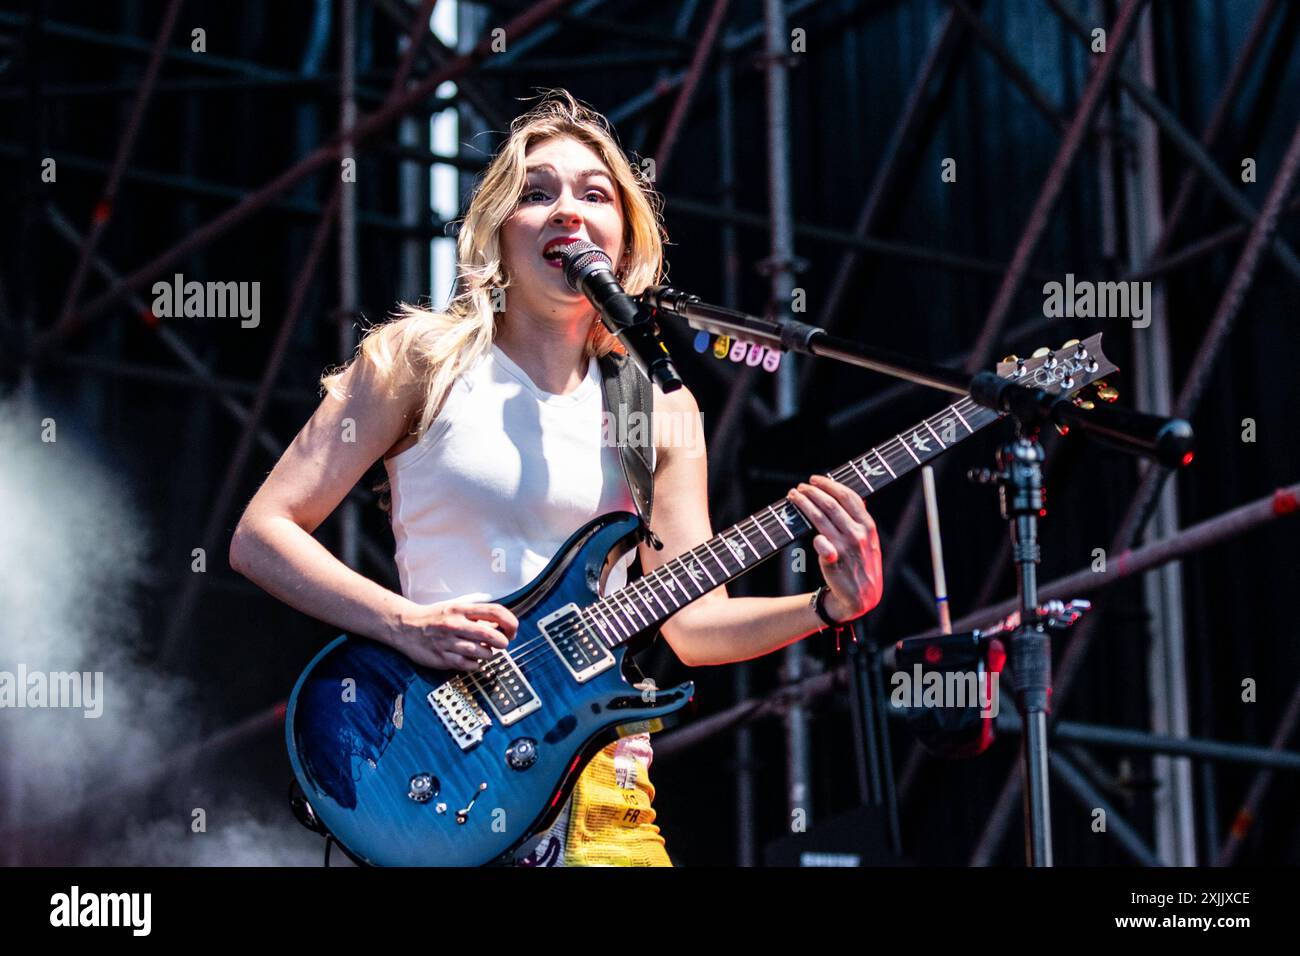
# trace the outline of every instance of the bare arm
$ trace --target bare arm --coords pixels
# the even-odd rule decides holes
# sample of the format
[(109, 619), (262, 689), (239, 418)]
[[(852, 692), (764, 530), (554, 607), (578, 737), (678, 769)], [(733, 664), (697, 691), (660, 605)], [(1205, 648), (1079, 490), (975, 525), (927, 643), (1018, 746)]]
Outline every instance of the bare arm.
[[(751, 659), (785, 647), (825, 627), (809, 603), (810, 593), (776, 597), (728, 597), (725, 585), (708, 592), (667, 620), (660, 631), (681, 661), (689, 666), (723, 664)], [(690, 439), (660, 444), (655, 474), (655, 506), (651, 524), (665, 547), (659, 552), (643, 542), (638, 548), (644, 574), (713, 536), (707, 502), (707, 463), (701, 423), (696, 432), (682, 423), (699, 420), (699, 407), (686, 387), (665, 396), (656, 388), (656, 431), (671, 422), (667, 434)], [(816, 488), (807, 486), (806, 497), (791, 498), (820, 533), (814, 543), (832, 591), (824, 605), (837, 621), (853, 618), (879, 603), (880, 555), (875, 527), (862, 502), (851, 489), (818, 476)]]
[(231, 567), (294, 608), (350, 632), (385, 642), (425, 666), (469, 670), (492, 654), (485, 645), (502, 648), (518, 624), (513, 615), (498, 604), (448, 603), (421, 606), (352, 570), (312, 536), (371, 465), (404, 435), (419, 398), (419, 384), (413, 381), (384, 382), (376, 369), (364, 360), (354, 363), (341, 381), (347, 397), (326, 397), (283, 455), (247, 507), (233, 534), (229, 556)]

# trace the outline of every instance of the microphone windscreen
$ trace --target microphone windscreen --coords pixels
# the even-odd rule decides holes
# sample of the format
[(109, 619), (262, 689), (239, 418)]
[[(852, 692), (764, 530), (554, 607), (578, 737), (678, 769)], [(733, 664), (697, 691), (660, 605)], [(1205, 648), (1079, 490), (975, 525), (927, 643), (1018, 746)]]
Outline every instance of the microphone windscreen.
[(573, 291), (580, 292), (579, 283), (582, 274), (591, 264), (602, 261), (608, 267), (612, 268), (612, 260), (598, 245), (586, 240), (581, 240), (562, 246), (561, 253), (564, 263), (564, 273), (566, 282)]

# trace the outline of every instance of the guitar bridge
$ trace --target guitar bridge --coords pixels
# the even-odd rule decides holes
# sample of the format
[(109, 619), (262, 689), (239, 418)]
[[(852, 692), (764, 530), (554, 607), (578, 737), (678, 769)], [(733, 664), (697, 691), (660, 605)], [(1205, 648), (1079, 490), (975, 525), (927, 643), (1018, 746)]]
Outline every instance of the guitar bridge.
[(456, 743), (465, 752), (480, 743), (487, 727), (491, 726), (491, 719), (478, 703), (462, 675), (449, 680), (428, 694), (427, 698), (432, 708)]

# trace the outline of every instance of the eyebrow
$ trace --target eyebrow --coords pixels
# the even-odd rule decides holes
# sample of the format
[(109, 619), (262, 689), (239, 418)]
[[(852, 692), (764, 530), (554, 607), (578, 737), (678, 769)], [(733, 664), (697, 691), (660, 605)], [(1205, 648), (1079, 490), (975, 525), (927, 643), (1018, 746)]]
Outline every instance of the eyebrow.
[[(613, 181), (612, 175), (604, 169), (600, 168), (591, 168), (578, 172), (578, 178), (581, 179), (596, 176), (601, 176)], [(529, 174), (539, 172), (548, 172), (555, 174), (557, 170), (550, 164), (545, 163), (527, 167), (525, 171)]]

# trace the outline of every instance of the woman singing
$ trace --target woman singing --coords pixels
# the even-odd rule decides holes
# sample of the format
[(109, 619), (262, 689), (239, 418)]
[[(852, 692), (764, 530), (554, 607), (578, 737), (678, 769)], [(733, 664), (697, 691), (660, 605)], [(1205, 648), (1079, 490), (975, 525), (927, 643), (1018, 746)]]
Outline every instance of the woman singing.
[[(599, 356), (622, 351), (585, 297), (568, 289), (556, 248), (567, 241), (590, 240), (608, 253), (626, 290), (634, 296), (662, 279), (664, 238), (655, 193), (628, 161), (603, 117), (559, 91), (519, 118), (477, 185), (458, 236), (458, 283), (455, 297), (441, 313), (403, 305), (399, 317), (368, 332), (353, 362), (321, 380), (327, 395), (249, 504), (233, 535), (230, 565), (289, 605), (354, 634), (380, 641), (427, 667), (471, 671), (514, 637), (518, 620), (493, 598), (521, 589), (541, 571), (571, 533), (598, 514), (634, 510), (616, 448), (603, 440)], [(654, 817), (650, 735), (639, 733), (610, 744), (587, 765), (560, 815), (523, 865), (672, 865)], [(809, 595), (733, 598), (720, 585), (668, 619), (660, 632), (686, 666), (727, 664), (773, 652), (825, 627)], [(833, 621), (851, 621), (881, 600), (881, 555), (874, 522), (852, 489), (816, 474), (788, 494), (816, 529), (814, 545), (827, 586), (820, 608)], [(703, 447), (665, 438), (684, 429), (655, 428), (653, 530), (665, 547), (638, 546), (643, 574), (712, 537)], [(381, 456), (387, 469), (401, 593), (394, 593), (345, 566), (311, 535)], [(688, 387), (666, 394), (654, 387), (654, 422), (690, 422), (700, 435), (698, 406)]]

